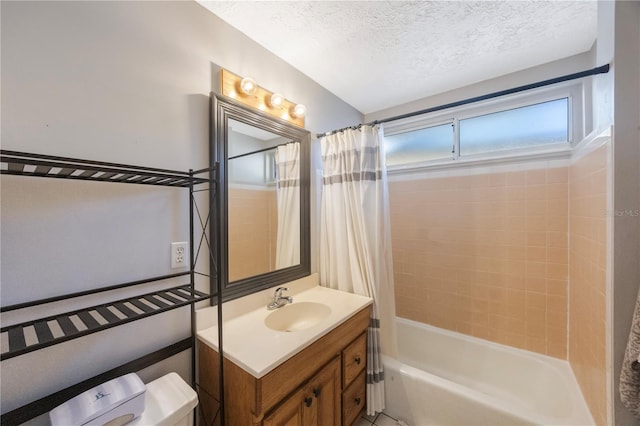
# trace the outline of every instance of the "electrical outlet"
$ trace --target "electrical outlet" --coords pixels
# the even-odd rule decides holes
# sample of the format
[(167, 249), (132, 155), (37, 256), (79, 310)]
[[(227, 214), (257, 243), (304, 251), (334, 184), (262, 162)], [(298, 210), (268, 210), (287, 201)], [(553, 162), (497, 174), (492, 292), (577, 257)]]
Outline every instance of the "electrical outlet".
[(171, 245), (171, 269), (187, 267), (189, 263), (189, 254), (187, 250), (188, 242), (172, 242)]

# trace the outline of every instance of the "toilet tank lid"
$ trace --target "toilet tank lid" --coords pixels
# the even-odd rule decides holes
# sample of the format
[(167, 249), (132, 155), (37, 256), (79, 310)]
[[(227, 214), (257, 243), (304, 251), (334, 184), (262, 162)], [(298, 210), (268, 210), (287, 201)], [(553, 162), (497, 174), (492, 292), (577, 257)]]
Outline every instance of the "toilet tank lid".
[(130, 426), (139, 425), (160, 424), (175, 424), (181, 419), (187, 416), (198, 405), (198, 400), (196, 392), (175, 372), (171, 372), (166, 375), (146, 384), (145, 405), (145, 411), (137, 418), (127, 425)]

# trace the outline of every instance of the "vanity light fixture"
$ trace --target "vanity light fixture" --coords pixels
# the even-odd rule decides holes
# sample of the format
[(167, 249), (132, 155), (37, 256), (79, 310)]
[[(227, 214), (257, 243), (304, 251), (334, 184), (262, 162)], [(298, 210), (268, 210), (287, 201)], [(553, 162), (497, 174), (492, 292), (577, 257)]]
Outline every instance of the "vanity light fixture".
[(291, 109), (291, 114), (293, 117), (300, 118), (304, 117), (306, 113), (306, 106), (302, 104), (297, 104)]
[(272, 93), (268, 98), (268, 105), (274, 108), (281, 107), (284, 103), (285, 99), (283, 95), (279, 93)]
[(262, 111), (270, 115), (286, 121), (304, 129), (305, 116), (307, 111), (305, 106), (301, 104), (297, 104), (286, 99), (281, 93), (268, 90), (258, 85), (255, 79), (247, 76), (243, 77), (233, 73), (225, 69), (221, 69), (220, 74), (220, 87), (222, 95), (230, 97), (246, 106)]
[(249, 77), (245, 77), (241, 80), (240, 85), (240, 89), (244, 94), (249, 95), (253, 95), (256, 91), (258, 86), (256, 82), (253, 78)]

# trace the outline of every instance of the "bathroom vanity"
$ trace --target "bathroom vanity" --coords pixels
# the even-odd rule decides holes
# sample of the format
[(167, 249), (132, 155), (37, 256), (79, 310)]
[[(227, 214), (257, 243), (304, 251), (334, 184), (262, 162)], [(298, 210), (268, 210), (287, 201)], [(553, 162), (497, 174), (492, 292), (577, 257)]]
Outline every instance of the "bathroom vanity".
[[(270, 312), (263, 306), (224, 321), (225, 351), (224, 367), (225, 417), (227, 426), (324, 425), (353, 425), (365, 407), (366, 365), (366, 331), (369, 324), (371, 299), (322, 287), (313, 287), (298, 293), (293, 293), (294, 303)], [(218, 389), (218, 354), (215, 346), (216, 326), (198, 331), (199, 386), (215, 400), (219, 400)], [(316, 315), (311, 308), (314, 304), (331, 306), (330, 313), (323, 318), (311, 320), (313, 326), (295, 329), (309, 323), (307, 317), (297, 324), (295, 319), (288, 321), (293, 330), (280, 330), (269, 328), (269, 316)], [(204, 412), (216, 407), (207, 407), (207, 401), (201, 400)], [(274, 327), (281, 328), (286, 321), (280, 321)], [(296, 304), (306, 307), (302, 310), (295, 310)]]
[[(292, 124), (256, 109), (254, 105), (219, 94), (212, 94), (212, 120), (211, 163), (219, 163), (221, 182), (217, 198), (225, 203), (220, 211), (218, 235), (212, 230), (211, 241), (221, 241), (219, 266), (218, 274), (211, 276), (211, 292), (223, 295), (221, 328), (216, 305), (196, 311), (198, 355), (198, 381), (202, 421), (208, 425), (216, 423), (221, 398), (218, 333), (223, 333), (224, 410), (226, 426), (273, 425), (352, 425), (365, 407), (366, 344), (372, 299), (318, 286), (318, 274), (311, 274), (310, 183), (310, 135), (301, 122)], [(291, 188), (291, 194), (278, 201), (276, 188)], [(265, 223), (268, 218), (288, 218), (282, 223)], [(273, 173), (284, 163), (291, 173)], [(221, 88), (227, 87), (224, 76), (231, 74), (223, 70), (221, 74)], [(248, 190), (247, 183), (260, 191)], [(275, 181), (284, 178), (282, 187)], [(278, 253), (280, 243), (285, 249)]]

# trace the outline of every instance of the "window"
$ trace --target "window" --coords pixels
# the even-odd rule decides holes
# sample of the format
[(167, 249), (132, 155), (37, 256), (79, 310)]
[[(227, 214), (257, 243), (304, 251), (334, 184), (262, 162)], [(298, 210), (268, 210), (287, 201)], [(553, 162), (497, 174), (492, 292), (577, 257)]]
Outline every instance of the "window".
[(459, 124), (460, 140), (460, 156), (470, 155), (488, 152), (567, 142), (569, 138), (568, 98), (555, 100), (460, 120)]
[(452, 123), (429, 127), (385, 137), (385, 142), (386, 164), (391, 165), (404, 164), (414, 162), (421, 162), (445, 159), (453, 159), (454, 143), (454, 136)]
[(554, 155), (564, 153), (571, 148), (571, 143), (582, 138), (585, 120), (589, 125), (590, 115), (583, 116), (583, 98), (590, 94), (583, 94), (584, 88), (581, 82), (543, 89), (533, 93), (523, 93), (504, 99), (495, 99), (387, 123), (385, 127), (385, 141), (386, 163), (392, 170), (454, 163), (460, 160), (482, 160), (534, 154)]

